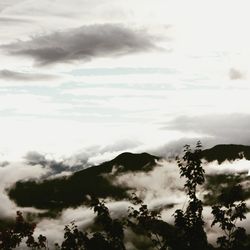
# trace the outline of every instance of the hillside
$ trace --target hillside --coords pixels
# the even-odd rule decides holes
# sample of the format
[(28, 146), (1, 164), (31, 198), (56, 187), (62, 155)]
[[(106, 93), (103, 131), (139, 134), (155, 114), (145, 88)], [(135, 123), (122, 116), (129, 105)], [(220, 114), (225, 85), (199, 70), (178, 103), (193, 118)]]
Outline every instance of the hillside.
[(95, 197), (104, 198), (111, 196), (115, 199), (121, 199), (127, 197), (126, 192), (128, 188), (115, 186), (109, 181), (117, 174), (129, 171), (148, 171), (152, 169), (159, 157), (154, 156), (146, 153), (137, 154), (127, 153), (123, 153), (112, 160), (101, 164), (97, 166), (93, 166), (89, 168), (76, 172), (71, 177), (64, 177), (38, 182), (33, 180), (24, 182), (21, 181), (16, 183), (16, 185), (9, 190), (9, 197), (13, 200), (20, 206), (26, 207), (31, 206), (38, 208), (54, 209), (58, 209), (66, 207), (79, 205), (88, 200), (86, 196), (90, 195)]
[(219, 164), (226, 160), (232, 161), (233, 160), (240, 159), (244, 157), (245, 159), (250, 160), (250, 146), (241, 145), (229, 144), (220, 144), (208, 149), (202, 151), (202, 158), (203, 158), (209, 162), (217, 160)]

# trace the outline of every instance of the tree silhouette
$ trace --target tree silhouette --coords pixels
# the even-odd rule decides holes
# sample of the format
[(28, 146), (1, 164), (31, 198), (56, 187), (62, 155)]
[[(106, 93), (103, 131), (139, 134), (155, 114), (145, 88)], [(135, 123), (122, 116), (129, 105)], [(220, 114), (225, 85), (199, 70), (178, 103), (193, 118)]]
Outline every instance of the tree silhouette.
[(208, 247), (207, 237), (203, 227), (204, 223), (202, 215), (203, 208), (202, 201), (198, 199), (196, 194), (197, 190), (197, 186), (203, 184), (205, 180), (204, 175), (205, 171), (202, 167), (201, 160), (201, 150), (202, 146), (199, 140), (196, 145), (195, 150), (192, 151), (189, 145), (185, 145), (184, 150), (184, 155), (182, 160), (178, 159), (178, 166), (180, 170), (180, 176), (186, 178), (186, 182), (184, 185), (185, 192), (187, 193), (189, 199), (187, 207), (185, 211), (179, 209), (175, 211), (175, 225), (179, 230), (183, 244), (182, 243), (181, 249), (188, 249), (192, 250), (195, 249), (207, 249)]
[(245, 215), (247, 211), (246, 203), (243, 200), (243, 191), (241, 185), (238, 185), (233, 187), (230, 191), (231, 195), (227, 195), (223, 194), (221, 196), (222, 204), (219, 204), (212, 206), (212, 214), (214, 215), (214, 219), (211, 226), (218, 224), (222, 230), (225, 235), (218, 237), (217, 242), (221, 249), (240, 250), (249, 249), (249, 246), (247, 242), (247, 237), (245, 229), (241, 227), (236, 227), (237, 220), (241, 220), (246, 219)]
[(61, 249), (66, 250), (75, 250), (79, 249), (90, 250), (125, 250), (124, 242), (124, 238), (123, 223), (117, 219), (111, 219), (109, 211), (104, 202), (94, 198), (91, 201), (91, 203), (95, 213), (97, 214), (94, 224), (99, 230), (93, 233), (88, 233), (80, 231), (77, 226), (73, 222), (71, 225), (65, 226), (64, 241), (62, 242)]
[(37, 242), (35, 239), (33, 235), (36, 225), (33, 223), (28, 223), (24, 218), (21, 212), (17, 210), (17, 214), (15, 224), (11, 227), (1, 231), (0, 234), (0, 249), (9, 250), (13, 249), (19, 246), (24, 238), (25, 240), (26, 238), (26, 244), (27, 248), (36, 249), (45, 249), (47, 246), (47, 240), (45, 236), (41, 235), (40, 234), (37, 240)]
[(165, 238), (165, 234), (166, 228), (168, 224), (162, 221), (161, 218), (160, 214), (155, 211), (151, 211), (149, 210), (147, 205), (143, 203), (144, 202), (140, 199), (134, 194), (132, 194), (131, 200), (134, 205), (139, 205), (141, 206), (137, 209), (131, 206), (128, 211), (129, 211), (127, 222), (127, 226), (131, 228), (136, 234), (143, 235), (150, 239), (152, 245), (155, 249), (162, 250), (167, 249), (167, 243)]

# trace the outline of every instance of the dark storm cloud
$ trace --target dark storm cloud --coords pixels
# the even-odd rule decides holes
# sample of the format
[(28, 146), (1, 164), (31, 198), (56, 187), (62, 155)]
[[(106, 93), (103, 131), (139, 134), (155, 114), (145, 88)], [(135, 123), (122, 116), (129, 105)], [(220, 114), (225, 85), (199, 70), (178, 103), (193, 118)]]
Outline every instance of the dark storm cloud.
[(229, 72), (229, 76), (231, 80), (235, 80), (244, 79), (245, 77), (244, 73), (243, 73), (240, 71), (234, 68), (231, 68)]
[(204, 136), (212, 136), (213, 140), (216, 140), (217, 143), (231, 143), (250, 144), (250, 114), (224, 114), (218, 115), (220, 114), (214, 115), (192, 116), (181, 116), (175, 119), (171, 122), (167, 124), (164, 128), (169, 129), (184, 131), (196, 132), (199, 133), (204, 134)]
[(3, 69), (5, 70), (0, 70), (0, 78), (7, 80), (24, 81), (40, 81), (54, 79), (58, 77), (54, 75), (43, 74), (27, 73), (23, 73), (9, 70)]
[(105, 24), (103, 25), (91, 25), (65, 31), (61, 32), (57, 32), (47, 35), (35, 37), (27, 41), (21, 41), (1, 46), (1, 48), (7, 50), (7, 52), (13, 55), (27, 56), (33, 58), (38, 65), (45, 65), (63, 62), (70, 62), (79, 60), (88, 61), (96, 57), (108, 57), (124, 55), (154, 49), (157, 47), (153, 44), (154, 38), (145, 32), (132, 30), (120, 25)]

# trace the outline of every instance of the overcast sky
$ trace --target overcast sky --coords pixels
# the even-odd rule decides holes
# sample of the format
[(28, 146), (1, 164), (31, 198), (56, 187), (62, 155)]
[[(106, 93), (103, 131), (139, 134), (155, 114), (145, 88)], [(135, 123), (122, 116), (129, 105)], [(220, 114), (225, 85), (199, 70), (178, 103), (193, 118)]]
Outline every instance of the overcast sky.
[(0, 0), (0, 61), (0, 151), (2, 159), (12, 160), (23, 156), (31, 150), (56, 156), (63, 156), (82, 151), (97, 151), (103, 154), (127, 150), (136, 151), (158, 148), (169, 142), (183, 138), (197, 136), (214, 138), (216, 142), (249, 143), (250, 100), (249, 69), (250, 62), (249, 9), (249, 1), (237, 0), (182, 1), (158, 0), (70, 0), (45, 0), (41, 1), (27, 0)]

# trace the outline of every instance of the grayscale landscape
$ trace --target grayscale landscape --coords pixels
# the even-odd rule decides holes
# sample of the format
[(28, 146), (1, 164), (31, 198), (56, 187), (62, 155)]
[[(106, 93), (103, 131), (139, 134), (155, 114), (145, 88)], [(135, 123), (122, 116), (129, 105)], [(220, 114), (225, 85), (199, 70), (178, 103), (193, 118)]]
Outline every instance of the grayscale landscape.
[(250, 96), (249, 72), (250, 68), (249, 1), (165, 0), (69, 0), (0, 0), (0, 61), (0, 249), (133, 250), (246, 250), (250, 248)]

